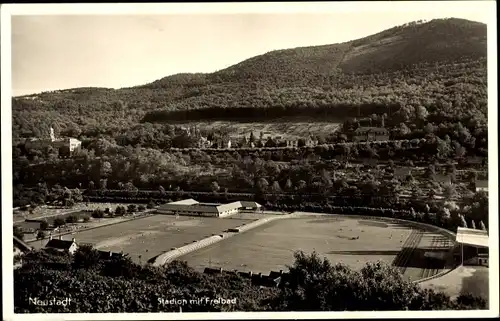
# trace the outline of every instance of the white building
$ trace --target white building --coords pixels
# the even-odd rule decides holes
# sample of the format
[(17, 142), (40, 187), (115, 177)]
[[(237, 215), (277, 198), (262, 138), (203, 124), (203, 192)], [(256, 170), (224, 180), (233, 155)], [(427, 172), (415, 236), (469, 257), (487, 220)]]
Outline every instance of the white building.
[(186, 215), (193, 216), (220, 217), (228, 216), (237, 213), (241, 210), (256, 210), (262, 207), (261, 205), (255, 202), (245, 201), (239, 201), (226, 204), (204, 203), (200, 203), (193, 199), (187, 199), (162, 205), (158, 208), (157, 213), (162, 214)]
[(74, 254), (78, 247), (74, 237), (71, 241), (69, 240), (62, 240), (61, 236), (60, 235), (58, 239), (53, 239), (51, 235), (48, 242), (45, 247), (45, 248), (49, 248), (61, 251), (67, 251), (71, 254)]

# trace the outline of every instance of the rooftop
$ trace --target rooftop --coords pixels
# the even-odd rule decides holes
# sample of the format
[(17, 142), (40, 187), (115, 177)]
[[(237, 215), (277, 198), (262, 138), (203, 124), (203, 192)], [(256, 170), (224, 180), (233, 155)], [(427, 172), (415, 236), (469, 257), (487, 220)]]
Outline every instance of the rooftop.
[(456, 241), (463, 244), (481, 247), (489, 247), (489, 237), (486, 231), (468, 228), (458, 227), (456, 237)]
[(207, 203), (199, 203), (191, 198), (186, 200), (178, 201), (165, 204), (160, 207), (160, 210), (168, 210), (173, 211), (180, 210), (197, 212), (214, 213), (220, 213), (237, 209), (244, 207), (253, 207), (258, 208), (262, 206), (256, 202), (250, 201), (238, 201), (225, 204)]
[(75, 242), (73, 241), (67, 240), (51, 239), (46, 245), (46, 247), (61, 249), (69, 249), (72, 245)]
[(355, 130), (356, 133), (372, 131), (377, 132), (387, 132), (387, 130), (386, 128), (378, 127), (360, 127)]

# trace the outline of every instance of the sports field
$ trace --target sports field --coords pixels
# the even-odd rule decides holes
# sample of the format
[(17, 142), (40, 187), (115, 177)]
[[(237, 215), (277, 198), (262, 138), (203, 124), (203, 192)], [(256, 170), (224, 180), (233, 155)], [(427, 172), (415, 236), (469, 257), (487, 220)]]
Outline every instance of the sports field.
[[(112, 225), (74, 233), (63, 236), (64, 240), (76, 239), (77, 243), (92, 243), (96, 248), (106, 251), (121, 252), (128, 253), (134, 261), (144, 263), (151, 258), (169, 250), (174, 247), (179, 247), (209, 236), (220, 233), (227, 229), (236, 227), (252, 221), (248, 219), (227, 219), (211, 218), (207, 217), (199, 218), (181, 216), (177, 218), (172, 215), (155, 215), (147, 217)], [(37, 241), (29, 244), (36, 247), (44, 246), (49, 241), (45, 240), (41, 242)]]
[(444, 264), (443, 260), (426, 258), (424, 254), (430, 252), (444, 254), (448, 252), (452, 243), (440, 234), (420, 230), (404, 225), (371, 220), (351, 218), (339, 216), (329, 217), (310, 216), (312, 217), (289, 218), (275, 221), (259, 227), (179, 258), (195, 268), (201, 270), (209, 266), (233, 270), (260, 272), (267, 274), (272, 270), (286, 270), (288, 265), (293, 263), (293, 251), (300, 250), (307, 252), (317, 251), (321, 256), (328, 258), (332, 263), (344, 263), (355, 269), (361, 269), (367, 262), (380, 260), (397, 266), (405, 276), (414, 280), (433, 275), (443, 270)]

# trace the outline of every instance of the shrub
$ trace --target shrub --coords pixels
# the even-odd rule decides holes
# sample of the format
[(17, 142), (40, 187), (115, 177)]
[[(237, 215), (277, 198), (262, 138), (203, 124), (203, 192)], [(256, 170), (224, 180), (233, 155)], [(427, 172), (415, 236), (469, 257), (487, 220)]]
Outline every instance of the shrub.
[(104, 216), (104, 212), (102, 210), (98, 209), (96, 210), (94, 210), (91, 215), (94, 218), (103, 218)]

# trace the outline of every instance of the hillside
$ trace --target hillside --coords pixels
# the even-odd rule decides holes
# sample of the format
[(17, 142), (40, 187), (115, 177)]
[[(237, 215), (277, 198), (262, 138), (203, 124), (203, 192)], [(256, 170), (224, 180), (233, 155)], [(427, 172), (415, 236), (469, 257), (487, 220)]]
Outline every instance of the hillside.
[(273, 51), (247, 60), (223, 70), (209, 74), (180, 74), (167, 77), (145, 85), (117, 90), (101, 88), (80, 88), (13, 98), (13, 133), (15, 138), (28, 131), (37, 136), (47, 132), (50, 125), (56, 124), (56, 131), (93, 136), (104, 129), (113, 132), (141, 122), (165, 122), (195, 120), (254, 120), (267, 121), (284, 116), (306, 116), (321, 119), (342, 119), (356, 114), (360, 108), (362, 114), (389, 112), (405, 109), (404, 113), (412, 114), (417, 106), (424, 106), (432, 114), (440, 114), (452, 118), (467, 119), (472, 111), (486, 115), (486, 25), (461, 19), (441, 19), (423, 23), (411, 23), (393, 28), (371, 36), (340, 44)]

